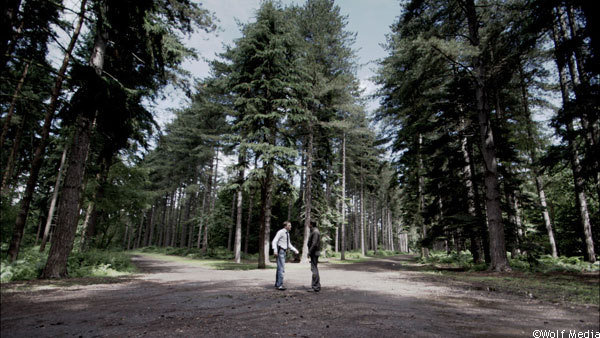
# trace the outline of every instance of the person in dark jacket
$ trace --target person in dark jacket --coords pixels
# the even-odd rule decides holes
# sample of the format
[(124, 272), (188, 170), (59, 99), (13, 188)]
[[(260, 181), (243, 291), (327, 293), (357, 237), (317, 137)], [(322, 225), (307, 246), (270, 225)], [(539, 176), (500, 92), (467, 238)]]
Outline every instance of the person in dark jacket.
[(321, 236), (319, 231), (315, 223), (311, 222), (310, 225), (310, 230), (311, 230), (308, 241), (308, 254), (310, 259), (312, 276), (312, 280), (311, 285), (312, 289), (307, 291), (315, 292), (319, 292), (321, 288), (319, 273), (318, 268), (318, 257), (320, 256), (321, 240)]

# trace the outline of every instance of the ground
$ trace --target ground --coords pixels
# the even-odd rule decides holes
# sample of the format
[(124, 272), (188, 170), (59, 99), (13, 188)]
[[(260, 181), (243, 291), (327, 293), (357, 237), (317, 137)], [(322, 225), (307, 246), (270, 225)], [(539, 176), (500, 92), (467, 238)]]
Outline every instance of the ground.
[(321, 263), (320, 267), (322, 286), (321, 293), (308, 293), (311, 275), (309, 263), (287, 263), (285, 277), (286, 292), (274, 289), (275, 269), (238, 271), (213, 269), (193, 262), (164, 260), (144, 255), (133, 257), (141, 273), (125, 278), (71, 280), (51, 287), (48, 281), (35, 282), (20, 290), (19, 284), (3, 285), (1, 304), (1, 337), (92, 337), (179, 336), (184, 337), (207, 336), (284, 336), (317, 337), (323, 336), (366, 337), (440, 336), (444, 337), (491, 336), (544, 337), (539, 330), (558, 331), (558, 338), (565, 329), (564, 337), (569, 337), (569, 332), (581, 333), (593, 338), (600, 336), (599, 310), (597, 305), (575, 305), (563, 302), (555, 303), (522, 295), (504, 293), (448, 279), (441, 275), (427, 274), (414, 266), (414, 257), (402, 256), (379, 258), (352, 264)]

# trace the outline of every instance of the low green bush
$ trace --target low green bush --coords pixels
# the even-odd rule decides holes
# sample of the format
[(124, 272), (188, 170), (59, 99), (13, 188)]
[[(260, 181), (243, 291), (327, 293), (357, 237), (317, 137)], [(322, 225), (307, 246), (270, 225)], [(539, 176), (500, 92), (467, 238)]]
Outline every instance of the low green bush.
[(85, 252), (73, 252), (69, 257), (67, 266), (67, 270), (70, 277), (108, 276), (116, 276), (129, 273), (135, 271), (135, 267), (132, 263), (129, 255), (123, 252), (115, 251), (90, 250)]
[(584, 261), (582, 256), (568, 257), (562, 256), (554, 258), (550, 255), (543, 255), (533, 258), (530, 256), (522, 255), (510, 260), (511, 267), (514, 269), (526, 271), (547, 273), (550, 272), (569, 272), (573, 273), (588, 272), (593, 272), (600, 271), (600, 264), (594, 264)]
[[(117, 251), (90, 250), (85, 252), (74, 251), (69, 256), (67, 263), (67, 269), (69, 277), (89, 277), (116, 276), (130, 273), (136, 270), (130, 259), (129, 255), (123, 252)], [(11, 281), (28, 280), (39, 278), (46, 263), (48, 252), (48, 248), (45, 252), (39, 253), (39, 246), (22, 249), (20, 253), (19, 259), (10, 264), (6, 259), (2, 260), (0, 270), (0, 280), (2, 283)]]
[(11, 263), (9, 263), (8, 259), (3, 259), (0, 264), (0, 281), (3, 283), (18, 280), (30, 280), (38, 278), (44, 268), (47, 258), (47, 253), (39, 253), (39, 247), (33, 247), (31, 248), (27, 248), (21, 251), (17, 260)]
[[(542, 255), (538, 256), (530, 255), (521, 255), (513, 257), (508, 253), (510, 266), (514, 270), (528, 272), (539, 272), (543, 273), (554, 272), (570, 272), (575, 273), (600, 271), (600, 264), (594, 264), (584, 261), (582, 257), (562, 257), (554, 258), (549, 255)], [(474, 271), (483, 271), (488, 267), (483, 263), (474, 265), (471, 254), (468, 250), (457, 253), (453, 251), (449, 254), (443, 251), (431, 251), (428, 258), (420, 258), (419, 262), (426, 264), (442, 264)]]
[[(212, 259), (233, 260), (235, 256), (233, 252), (224, 247), (208, 248), (205, 253), (202, 249), (194, 248), (174, 248), (170, 247), (164, 248), (151, 246), (137, 249), (137, 251), (145, 253), (153, 253), (177, 256), (185, 257), (195, 259)], [(246, 254), (242, 253), (242, 259), (249, 260), (258, 260), (258, 253), (252, 254)]]
[(439, 264), (452, 265), (450, 266), (466, 269), (471, 269), (474, 267), (472, 255), (469, 250), (458, 252), (453, 251), (448, 254), (448, 253), (444, 251), (430, 251), (428, 258), (421, 258), (420, 261), (422, 263)]

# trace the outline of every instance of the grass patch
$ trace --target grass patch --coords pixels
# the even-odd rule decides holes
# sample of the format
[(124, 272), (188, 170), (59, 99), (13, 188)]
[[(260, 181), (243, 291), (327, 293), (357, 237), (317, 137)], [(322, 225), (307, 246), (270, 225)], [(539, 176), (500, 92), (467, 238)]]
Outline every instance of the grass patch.
[(361, 251), (353, 250), (355, 251), (345, 251), (345, 260), (341, 260), (341, 252), (336, 252), (330, 253), (326, 256), (321, 258), (326, 262), (336, 264), (349, 264), (366, 262), (374, 258), (384, 258), (392, 256), (397, 256), (402, 254), (397, 251), (385, 250), (378, 250), (376, 255), (373, 250), (366, 251), (366, 255), (362, 255)]
[(600, 264), (586, 262), (580, 257), (565, 257), (553, 258), (547, 255), (540, 256), (535, 258), (525, 256), (521, 256), (509, 259), (513, 271), (508, 273), (497, 273), (484, 271), (488, 268), (485, 264), (473, 264), (471, 254), (467, 251), (458, 253), (432, 252), (427, 259), (415, 259), (419, 263), (424, 264), (424, 270), (434, 275), (467, 283), (476, 289), (505, 292), (531, 298), (537, 298), (547, 301), (557, 303), (565, 302), (589, 305), (600, 305), (600, 294), (599, 290), (600, 278)]
[[(130, 252), (133, 254), (137, 254), (150, 257), (161, 260), (176, 262), (180, 262), (197, 265), (216, 270), (237, 270), (241, 271), (258, 269), (258, 259), (257, 255), (249, 255), (245, 257), (243, 254), (242, 263), (236, 263), (232, 261), (233, 257), (230, 259), (215, 258), (205, 254), (196, 254), (193, 248), (191, 253), (189, 252), (181, 251), (180, 254), (173, 254), (173, 252), (164, 248), (153, 248), (149, 250), (147, 248), (143, 248)], [(274, 267), (268, 266), (266, 268), (272, 268)]]
[(462, 273), (443, 271), (443, 275), (455, 280), (467, 282), (474, 285), (478, 289), (505, 292), (519, 295), (530, 298), (537, 298), (555, 303), (561, 303), (566, 302), (585, 305), (600, 305), (600, 295), (598, 291), (599, 279), (597, 274), (590, 274), (576, 275), (561, 273), (554, 273), (550, 274), (542, 273), (528, 273), (516, 272), (490, 275), (489, 273), (484, 273), (470, 272)]

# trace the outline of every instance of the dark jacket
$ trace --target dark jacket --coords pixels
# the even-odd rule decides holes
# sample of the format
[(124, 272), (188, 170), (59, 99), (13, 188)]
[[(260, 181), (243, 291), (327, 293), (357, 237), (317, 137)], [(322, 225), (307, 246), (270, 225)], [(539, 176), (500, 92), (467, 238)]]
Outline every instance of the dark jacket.
[(313, 227), (308, 240), (308, 247), (309, 249), (308, 254), (311, 256), (319, 256), (320, 254), (321, 244), (320, 233), (318, 229), (319, 228)]

